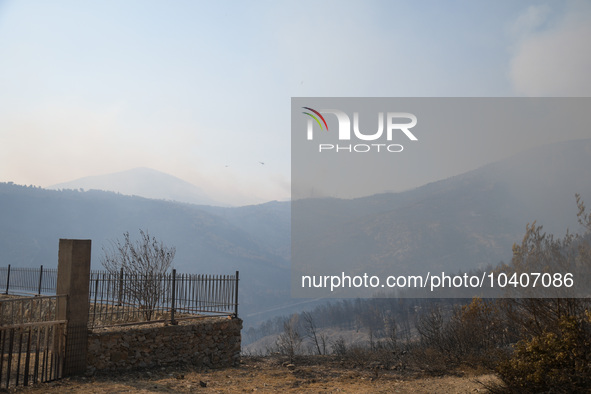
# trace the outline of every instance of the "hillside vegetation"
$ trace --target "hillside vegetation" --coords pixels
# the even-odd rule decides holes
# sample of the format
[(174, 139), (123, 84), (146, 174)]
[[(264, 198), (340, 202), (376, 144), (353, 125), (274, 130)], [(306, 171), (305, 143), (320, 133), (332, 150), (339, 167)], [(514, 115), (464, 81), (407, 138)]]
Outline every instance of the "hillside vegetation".
[[(502, 382), (487, 385), (492, 392), (587, 392), (591, 387), (591, 298), (560, 298), (558, 294), (553, 298), (505, 298), (488, 300), (479, 298), (469, 300), (447, 299), (387, 299), (343, 300), (316, 307), (310, 311), (270, 320), (258, 327), (246, 330), (246, 340), (253, 342), (244, 348), (248, 354), (281, 354), (293, 360), (300, 354), (336, 355), (357, 365), (374, 365), (379, 368), (418, 370), (436, 374), (448, 374), (463, 368), (479, 368), (498, 373)], [(563, 238), (556, 238), (534, 223), (527, 226), (522, 242), (514, 245), (511, 263), (497, 268), (507, 273), (550, 272), (582, 272), (577, 278), (588, 291), (589, 282), (585, 280), (591, 268), (591, 215), (587, 213), (584, 203), (577, 194), (578, 221), (584, 232), (580, 233), (567, 233)]]

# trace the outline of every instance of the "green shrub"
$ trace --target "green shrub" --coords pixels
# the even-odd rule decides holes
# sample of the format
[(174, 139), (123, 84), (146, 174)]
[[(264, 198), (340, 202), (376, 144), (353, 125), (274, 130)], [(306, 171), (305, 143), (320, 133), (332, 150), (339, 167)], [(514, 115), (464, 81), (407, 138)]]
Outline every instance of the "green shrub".
[(588, 312), (583, 316), (563, 316), (559, 321), (558, 329), (554, 332), (545, 332), (530, 339), (521, 341), (516, 344), (515, 351), (512, 357), (499, 364), (498, 371), (501, 378), (509, 390), (521, 392), (586, 392), (591, 389), (591, 316)]

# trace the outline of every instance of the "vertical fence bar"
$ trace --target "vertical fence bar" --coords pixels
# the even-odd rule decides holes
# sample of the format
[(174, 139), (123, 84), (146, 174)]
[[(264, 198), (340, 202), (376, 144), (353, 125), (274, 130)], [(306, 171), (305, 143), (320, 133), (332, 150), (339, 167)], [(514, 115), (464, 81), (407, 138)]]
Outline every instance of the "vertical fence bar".
[(11, 266), (10, 264), (8, 265), (7, 274), (6, 289), (5, 294), (7, 295), (9, 291), (10, 275), (11, 270)]
[(51, 327), (52, 326), (45, 326), (44, 335), (44, 348), (42, 364), (42, 381), (44, 381), (48, 380), (48, 373), (49, 351), (49, 331)]
[[(99, 310), (100, 318), (104, 320), (104, 319), (108, 317), (108, 310), (105, 310), (104, 298), (105, 288), (105, 275), (109, 275), (106, 273), (101, 274), (103, 275), (97, 275), (101, 277), (99, 278), (96, 279), (100, 281), (100, 295)], [(95, 306), (97, 302), (95, 298)]]
[(16, 372), (16, 378), (15, 385), (18, 386), (19, 382), (20, 369), (21, 365), (22, 346), (23, 338), (23, 333), (24, 329), (22, 326), (19, 330), (20, 335), (19, 336), (18, 355), (17, 359)]
[(118, 302), (118, 306), (120, 306), (122, 305), (123, 287), (123, 279), (124, 271), (123, 266), (120, 270), (119, 279), (119, 283)]
[(215, 275), (209, 275), (209, 287), (208, 306), (208, 310), (210, 313), (213, 309), (212, 310), (213, 304), (214, 299), (215, 301), (215, 288), (216, 284), (215, 279)]
[[(211, 302), (212, 308), (213, 308), (217, 305), (216, 304), (218, 293), (219, 281), (219, 277), (218, 275), (214, 275), (213, 277), (212, 275), (213, 283), (214, 287), (213, 288), (212, 298)], [(211, 309), (215, 311), (216, 309)]]
[(187, 309), (189, 313), (193, 313), (193, 312), (195, 308), (195, 276), (193, 275), (189, 275), (189, 280), (191, 284), (189, 292), (189, 299), (187, 303)]
[(38, 295), (41, 295), (42, 286), (43, 270), (43, 265), (41, 265), (40, 268), (39, 278), (38, 289)]
[(211, 297), (209, 275), (203, 275), (203, 281), (204, 279), (203, 286), (203, 310), (209, 312), (209, 300)]
[(226, 310), (230, 310), (232, 309), (233, 299), (232, 295), (233, 296), (232, 292), (233, 288), (231, 280), (231, 275), (227, 275), (227, 280), (225, 283), (225, 306)]
[(213, 275), (206, 275), (208, 285), (207, 290), (207, 307), (206, 311), (211, 312), (211, 302), (213, 298), (213, 289), (214, 285), (213, 280)]
[(171, 297), (172, 295), (171, 306), (171, 324), (175, 325), (178, 324), (175, 320), (174, 316), (175, 312), (176, 290), (176, 269), (172, 269), (172, 292)]
[(38, 382), (39, 366), (40, 342), (42, 329), (42, 326), (38, 326), (37, 329), (36, 340), (35, 357), (33, 379), (33, 383), (35, 384)]
[(8, 351), (7, 370), (6, 388), (8, 389), (9, 387), (11, 374), (12, 366), (13, 343), (14, 341), (14, 333), (15, 329), (11, 327), (10, 332), (9, 347)]
[(53, 381), (54, 377), (54, 367), (55, 363), (56, 347), (56, 343), (59, 339), (59, 333), (56, 333), (56, 326), (53, 325), (48, 327), (52, 328), (52, 333), (51, 337), (52, 339), (51, 354), (49, 358), (49, 372), (48, 379)]
[(116, 286), (117, 282), (112, 279), (117, 279), (110, 272), (107, 276), (107, 287), (108, 291), (107, 304), (107, 308), (110, 308), (110, 319), (115, 322), (116, 316), (115, 309), (115, 305), (114, 301), (117, 287)]
[[(63, 335), (65, 328), (66, 330), (66, 325), (59, 324), (54, 326), (59, 333), (58, 338), (58, 344), (56, 353), (55, 358), (55, 362), (54, 379), (58, 379), (62, 377), (63, 371), (65, 353), (65, 349), (66, 335)], [(80, 335), (77, 331), (74, 335)]]
[(1, 346), (0, 347), (0, 382), (2, 381), (3, 363), (4, 365), (5, 351), (6, 331), (7, 330), (1, 330), (0, 333)]
[(202, 289), (201, 280), (201, 274), (197, 275), (195, 279), (197, 284), (195, 297), (196, 301), (195, 303), (196, 307), (196, 311), (200, 311), (201, 305), (201, 287)]
[(32, 325), (31, 327), (29, 327), (27, 343), (25, 364), (24, 377), (23, 385), (28, 387), (29, 377), (30, 362), (31, 344), (31, 338), (33, 327)]
[(234, 317), (238, 317), (238, 291), (239, 285), (238, 287), (239, 281), (239, 271), (236, 271), (235, 282), (235, 297), (234, 306), (235, 308), (234, 313)]
[(174, 306), (179, 306), (177, 307), (182, 308), (186, 299), (186, 289), (185, 274), (181, 274), (180, 279), (180, 284), (178, 293), (178, 297), (176, 301), (176, 305)]
[(95, 290), (93, 308), (93, 316), (92, 323), (91, 327), (94, 327), (94, 325), (96, 318), (97, 299), (98, 291), (99, 280), (99, 276), (97, 273), (96, 277), (95, 286)]
[(220, 308), (224, 311), (228, 311), (231, 310), (233, 316), (234, 309), (232, 308), (233, 304), (232, 300), (229, 298), (228, 289), (232, 286), (228, 283), (231, 281), (233, 286), (233, 282), (232, 280), (233, 276), (229, 275), (224, 275), (221, 282)]

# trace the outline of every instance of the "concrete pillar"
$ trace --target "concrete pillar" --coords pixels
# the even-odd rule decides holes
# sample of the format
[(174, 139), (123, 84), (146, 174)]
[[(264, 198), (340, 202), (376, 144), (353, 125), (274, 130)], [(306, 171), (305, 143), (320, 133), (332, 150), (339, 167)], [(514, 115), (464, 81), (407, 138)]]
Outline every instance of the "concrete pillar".
[(66, 307), (57, 310), (58, 320), (67, 320), (64, 367), (63, 376), (86, 372), (86, 362), (88, 333), (87, 328), (89, 308), (89, 288), (91, 257), (91, 240), (60, 239), (58, 257), (57, 295), (68, 295)]

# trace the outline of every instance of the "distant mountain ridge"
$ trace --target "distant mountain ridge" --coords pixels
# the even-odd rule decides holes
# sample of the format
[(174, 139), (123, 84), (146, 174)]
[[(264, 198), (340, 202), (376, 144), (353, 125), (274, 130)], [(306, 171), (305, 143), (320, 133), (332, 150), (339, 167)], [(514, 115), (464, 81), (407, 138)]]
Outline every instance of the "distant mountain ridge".
[(132, 195), (155, 199), (183, 202), (201, 205), (221, 205), (206, 194), (201, 188), (179, 178), (153, 169), (142, 167), (124, 171), (101, 175), (89, 176), (70, 181), (49, 186), (48, 189), (99, 190), (116, 192), (127, 195)]
[[(289, 234), (289, 204), (283, 203), (256, 206), (257, 215), (262, 218), (256, 226), (261, 235), (236, 225), (234, 217), (242, 215), (253, 207), (228, 208), (226, 213), (212, 213), (205, 210), (203, 206), (129, 196), (103, 191), (53, 190), (15, 185), (11, 183), (0, 183), (0, 266), (35, 267), (42, 265), (49, 268), (57, 266), (57, 241), (61, 238), (92, 239), (92, 269), (102, 269), (101, 262), (104, 247), (108, 247), (111, 240), (122, 239), (122, 234), (128, 231), (133, 239), (139, 237), (139, 229), (145, 230), (167, 245), (176, 247), (176, 255), (172, 266), (182, 273), (230, 274), (240, 270), (240, 311), (243, 316), (262, 310), (276, 308), (289, 300), (289, 289), (284, 285), (276, 288), (276, 283), (289, 283), (289, 261), (285, 256), (284, 247), (279, 247), (268, 240), (265, 235), (272, 232)], [(277, 222), (265, 220), (267, 210), (280, 217)]]
[(425, 272), (452, 272), (480, 268), (510, 260), (513, 243), (521, 241), (527, 224), (535, 221), (550, 233), (562, 236), (567, 229), (577, 230), (575, 193), (580, 193), (585, 201), (591, 202), (591, 139), (552, 144), (527, 151), (512, 157), (451, 178), (431, 183), (413, 190), (395, 194), (387, 193), (349, 200), (331, 199), (311, 199), (292, 202), (293, 224), (302, 226), (300, 233), (292, 229), (292, 253), (299, 253), (298, 260), (308, 264), (307, 270), (312, 273), (316, 267), (328, 272), (347, 271), (359, 274), (371, 269), (373, 274), (416, 274), (418, 269)]
[[(332, 263), (339, 273), (344, 262), (355, 262), (362, 270), (368, 258), (384, 269), (404, 273), (405, 269), (416, 265), (448, 271), (484, 266), (511, 259), (511, 245), (522, 240), (526, 224), (535, 220), (551, 233), (562, 236), (567, 227), (577, 231), (574, 193), (580, 193), (587, 204), (591, 204), (591, 139), (560, 143), (534, 149), (472, 171), (401, 193), (386, 193), (350, 200), (328, 198), (304, 200), (310, 207), (308, 214), (317, 219), (304, 235), (321, 244), (334, 246), (341, 252)], [(133, 235), (141, 228), (177, 249), (174, 268), (187, 273), (230, 273), (240, 269), (240, 313), (244, 317), (255, 315), (260, 319), (296, 310), (309, 301), (290, 298), (290, 263), (292, 248), (291, 226), (301, 218), (292, 215), (296, 202), (275, 202), (243, 207), (223, 207), (196, 205), (128, 196), (104, 191), (50, 190), (0, 182), (0, 266), (56, 266), (58, 238), (90, 238), (93, 242), (92, 268), (99, 269), (103, 246), (128, 231)], [(313, 258), (318, 252), (318, 243), (310, 246), (306, 252)]]

